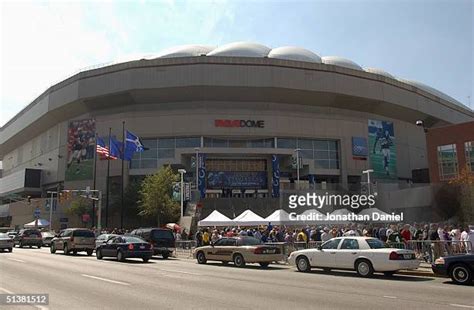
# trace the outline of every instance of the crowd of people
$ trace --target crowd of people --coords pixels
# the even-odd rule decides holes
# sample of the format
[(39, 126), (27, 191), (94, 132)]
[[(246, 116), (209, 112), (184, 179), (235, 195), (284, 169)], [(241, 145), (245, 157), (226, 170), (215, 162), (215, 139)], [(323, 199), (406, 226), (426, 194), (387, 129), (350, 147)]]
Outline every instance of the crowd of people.
[(212, 228), (201, 228), (195, 233), (190, 235), (185, 232), (177, 235), (177, 240), (194, 240), (197, 246), (208, 245), (223, 237), (248, 236), (254, 237), (265, 243), (272, 242), (281, 242), (306, 247), (310, 245), (316, 245), (335, 237), (348, 236), (362, 236), (373, 237), (385, 242), (389, 246), (413, 249), (416, 253), (427, 261), (431, 261), (437, 257), (457, 253), (474, 253), (474, 225), (464, 227), (457, 225), (431, 223), (431, 224), (420, 223), (408, 224), (392, 224), (388, 225), (380, 224), (367, 225), (355, 224), (324, 226), (310, 226), (294, 228), (269, 224), (265, 226), (244, 228), (240, 227)]

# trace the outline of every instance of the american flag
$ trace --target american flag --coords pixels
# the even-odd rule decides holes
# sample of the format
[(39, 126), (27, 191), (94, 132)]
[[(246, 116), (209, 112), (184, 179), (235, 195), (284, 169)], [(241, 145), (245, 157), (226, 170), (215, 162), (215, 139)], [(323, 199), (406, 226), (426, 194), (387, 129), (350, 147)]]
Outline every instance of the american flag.
[(118, 159), (115, 157), (110, 155), (110, 153), (109, 149), (105, 144), (104, 140), (102, 138), (98, 137), (96, 137), (96, 151), (100, 156), (101, 159)]

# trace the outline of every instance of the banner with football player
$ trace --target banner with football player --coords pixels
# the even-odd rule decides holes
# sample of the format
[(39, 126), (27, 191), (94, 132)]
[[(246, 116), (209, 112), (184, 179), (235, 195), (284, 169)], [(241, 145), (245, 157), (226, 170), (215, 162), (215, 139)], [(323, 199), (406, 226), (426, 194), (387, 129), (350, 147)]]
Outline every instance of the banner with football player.
[(373, 177), (380, 179), (397, 179), (396, 147), (395, 143), (394, 126), (392, 122), (376, 120), (368, 120), (368, 136), (369, 154), (370, 166), (374, 170)]

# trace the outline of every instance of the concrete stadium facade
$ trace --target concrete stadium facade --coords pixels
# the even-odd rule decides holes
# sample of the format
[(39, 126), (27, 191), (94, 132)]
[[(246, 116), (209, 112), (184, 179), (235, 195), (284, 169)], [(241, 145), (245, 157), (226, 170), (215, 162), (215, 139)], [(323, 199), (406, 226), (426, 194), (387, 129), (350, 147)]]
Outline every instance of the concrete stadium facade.
[[(381, 70), (363, 69), (355, 63), (339, 58), (321, 57), (307, 50), (292, 48), (266, 49), (261, 45), (240, 43), (215, 49), (204, 47), (189, 46), (175, 49), (154, 57), (146, 57), (81, 72), (51, 87), (0, 129), (0, 159), (4, 163), (0, 191), (2, 196), (29, 192), (40, 195), (60, 185), (66, 188), (82, 188), (93, 185), (92, 179), (68, 181), (65, 177), (68, 158), (68, 126), (73, 120), (91, 119), (95, 120), (95, 131), (99, 136), (106, 137), (110, 128), (117, 139), (122, 139), (122, 121), (128, 130), (154, 145), (160, 139), (174, 139), (174, 145), (160, 155), (160, 149), (149, 158), (137, 156), (125, 168), (126, 180), (130, 176), (141, 176), (152, 173), (164, 164), (185, 168), (190, 182), (196, 179), (191, 161), (197, 150), (216, 165), (235, 165), (240, 160), (254, 161), (252, 165), (262, 164), (267, 174), (266, 183), (254, 191), (267, 198), (271, 196), (271, 155), (280, 155), (282, 189), (295, 181), (296, 173), (291, 164), (296, 148), (301, 149), (303, 144), (312, 143), (314, 150), (301, 154), (300, 178), (309, 184), (308, 176), (314, 176), (315, 184), (339, 184), (343, 189), (361, 180), (362, 171), (371, 167), (370, 160), (353, 156), (353, 137), (368, 138), (368, 120), (379, 120), (392, 123), (396, 140), (396, 175), (390, 182), (405, 182), (413, 180), (413, 170), (428, 168), (425, 134), (414, 122), (421, 119), (428, 128), (473, 121), (473, 111), (445, 95), (422, 84), (396, 78)], [(25, 169), (41, 170), (41, 184), (39, 188), (29, 189), (13, 180)], [(97, 163), (97, 188), (105, 189), (106, 161)], [(316, 141), (330, 141), (327, 152), (336, 156), (319, 158)], [(119, 177), (121, 173), (121, 161), (115, 161), (111, 163), (110, 177)], [(220, 189), (208, 189), (208, 197), (219, 197)], [(234, 127), (229, 121), (250, 121)]]

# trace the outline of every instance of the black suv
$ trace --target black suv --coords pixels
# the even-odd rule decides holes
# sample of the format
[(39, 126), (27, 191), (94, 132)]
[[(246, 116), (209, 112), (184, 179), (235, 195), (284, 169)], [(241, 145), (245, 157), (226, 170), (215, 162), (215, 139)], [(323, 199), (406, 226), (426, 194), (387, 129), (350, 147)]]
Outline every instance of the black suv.
[(162, 255), (163, 258), (166, 259), (175, 251), (175, 238), (173, 233), (171, 230), (163, 228), (140, 228), (132, 231), (130, 234), (142, 238), (153, 245), (153, 255)]
[(42, 244), (42, 236), (40, 231), (36, 229), (22, 229), (14, 238), (14, 243), (18, 245), (20, 248), (24, 246), (29, 246), (30, 248), (33, 246), (37, 246), (35, 247), (41, 248)]

